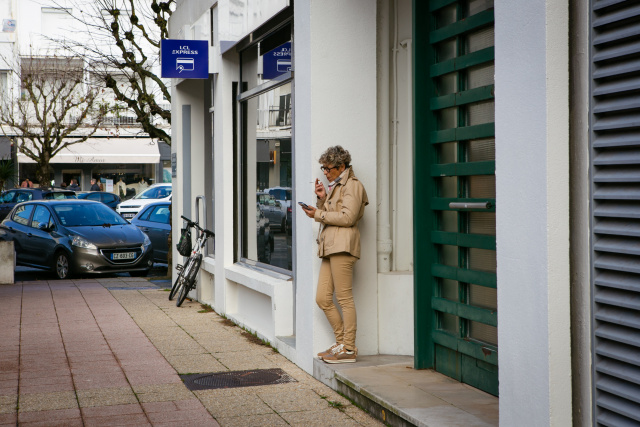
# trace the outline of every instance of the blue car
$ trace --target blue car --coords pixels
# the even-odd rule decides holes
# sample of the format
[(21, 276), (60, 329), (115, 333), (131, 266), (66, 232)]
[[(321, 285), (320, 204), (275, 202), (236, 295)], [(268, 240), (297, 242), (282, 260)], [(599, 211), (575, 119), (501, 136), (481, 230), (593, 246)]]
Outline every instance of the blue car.
[(115, 210), (117, 206), (121, 201), (119, 196), (109, 192), (96, 191), (92, 192), (76, 192), (77, 199), (85, 199), (100, 202), (106, 205)]
[(171, 232), (170, 213), (170, 202), (163, 201), (161, 202), (154, 202), (147, 205), (131, 220), (131, 224), (135, 225), (148, 236), (152, 243), (155, 262), (167, 263), (168, 243), (168, 238)]

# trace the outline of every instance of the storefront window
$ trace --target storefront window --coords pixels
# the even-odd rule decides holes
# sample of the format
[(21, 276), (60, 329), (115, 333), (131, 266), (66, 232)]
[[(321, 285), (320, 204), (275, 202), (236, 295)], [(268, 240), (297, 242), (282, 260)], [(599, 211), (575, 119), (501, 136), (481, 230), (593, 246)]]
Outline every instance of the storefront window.
[[(292, 154), (292, 93), (290, 33), (282, 32), (242, 51), (242, 73), (245, 90), (240, 96), (242, 111), (241, 187), (243, 192), (242, 205), (242, 231), (241, 258), (288, 271), (292, 270)], [(287, 33), (288, 38), (282, 36)]]
[[(111, 169), (108, 164), (103, 167), (94, 168), (91, 174), (91, 179), (96, 179), (102, 191), (107, 191), (118, 195), (122, 201), (127, 200), (132, 198), (146, 189), (156, 181), (153, 177), (153, 165), (142, 165), (125, 169), (118, 169), (118, 165), (113, 165)], [(89, 190), (89, 188), (82, 188), (82, 190)]]

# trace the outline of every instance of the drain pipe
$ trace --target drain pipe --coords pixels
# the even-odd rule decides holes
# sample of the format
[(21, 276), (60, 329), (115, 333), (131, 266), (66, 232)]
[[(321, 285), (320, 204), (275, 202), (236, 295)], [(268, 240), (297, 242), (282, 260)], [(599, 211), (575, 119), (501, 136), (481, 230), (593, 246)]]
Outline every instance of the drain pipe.
[[(395, 117), (396, 129), (394, 135), (394, 148), (393, 163), (394, 167), (393, 206), (394, 217), (393, 220), (393, 230), (394, 242), (393, 253), (397, 255), (397, 247), (399, 231), (398, 230), (398, 196), (399, 192), (398, 175), (399, 162), (398, 157), (398, 112), (398, 97), (397, 93), (398, 87), (397, 64), (396, 58), (396, 75), (394, 80), (394, 84), (396, 93), (395, 100)], [(407, 93), (406, 97), (407, 105), (407, 114), (404, 127), (407, 131), (408, 135), (408, 140), (413, 144), (413, 104), (413, 97), (412, 58), (412, 39), (405, 39), (400, 42), (399, 46), (407, 50)], [(393, 270), (396, 271), (397, 267), (396, 257), (394, 255), (393, 262)], [(397, 53), (400, 49), (399, 47), (396, 51)]]
[(378, 272), (385, 273), (390, 271), (392, 246), (390, 219), (390, 160), (389, 121), (390, 117), (389, 100), (389, 54), (390, 50), (389, 35), (389, 0), (378, 0), (377, 4), (378, 12), (378, 48), (377, 71), (377, 89), (378, 93), (377, 114), (377, 148), (378, 154), (377, 158), (378, 174), (377, 179), (378, 187), (377, 198), (378, 202), (377, 211), (377, 248)]
[(391, 179), (393, 183), (393, 196), (391, 202), (391, 208), (392, 216), (391, 221), (392, 227), (392, 263), (391, 267), (394, 272), (397, 268), (397, 239), (398, 233), (397, 216), (397, 200), (398, 176), (397, 167), (398, 121), (398, 54), (399, 50), (398, 43), (398, 0), (394, 0), (394, 35), (392, 51), (393, 53), (392, 65), (393, 73), (393, 111), (392, 124), (393, 128), (392, 139), (391, 172)]

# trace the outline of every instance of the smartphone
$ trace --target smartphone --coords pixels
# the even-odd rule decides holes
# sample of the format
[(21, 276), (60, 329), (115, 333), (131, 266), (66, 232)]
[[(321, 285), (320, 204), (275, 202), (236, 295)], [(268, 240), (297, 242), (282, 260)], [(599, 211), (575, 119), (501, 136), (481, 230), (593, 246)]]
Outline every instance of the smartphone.
[(309, 207), (308, 205), (302, 202), (298, 202), (299, 205), (306, 209), (310, 208)]

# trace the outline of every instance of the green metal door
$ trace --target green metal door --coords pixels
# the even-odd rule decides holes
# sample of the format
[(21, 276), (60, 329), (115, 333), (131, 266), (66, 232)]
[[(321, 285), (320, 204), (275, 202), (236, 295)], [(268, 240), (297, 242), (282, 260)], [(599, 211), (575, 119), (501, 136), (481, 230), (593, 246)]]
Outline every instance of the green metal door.
[(493, 394), (498, 395), (497, 338), (497, 301), (495, 227), (494, 55), (493, 0), (442, 0), (425, 2), (414, 0), (415, 159), (416, 272), (415, 277), (416, 348), (415, 361), (416, 368), (430, 368)]

